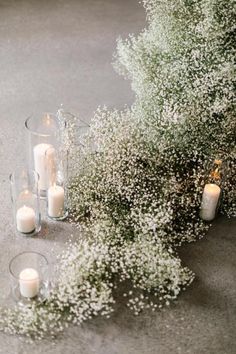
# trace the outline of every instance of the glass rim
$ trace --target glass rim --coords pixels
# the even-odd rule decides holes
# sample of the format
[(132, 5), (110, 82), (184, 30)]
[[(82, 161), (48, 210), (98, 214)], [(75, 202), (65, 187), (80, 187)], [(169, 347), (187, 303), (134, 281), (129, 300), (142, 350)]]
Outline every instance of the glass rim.
[[(29, 254), (33, 254), (41, 257), (45, 261), (47, 266), (49, 265), (49, 263), (46, 257), (42, 254), (38, 252), (34, 251), (25, 251), (23, 252), (22, 252), (16, 255), (10, 260), (8, 268), (10, 273), (15, 279), (19, 280), (19, 276), (16, 276), (12, 270), (11, 268), (14, 261), (20, 256)], [(33, 280), (37, 279), (39, 277), (30, 279), (30, 281)]]
[(15, 183), (14, 182), (14, 178), (16, 177), (18, 171), (18, 175), (20, 178), (20, 173), (24, 171), (25, 171), (31, 174), (32, 175), (34, 175), (35, 180), (38, 184), (40, 178), (39, 173), (32, 169), (30, 169), (26, 167), (20, 167), (14, 170), (14, 171), (10, 173), (9, 178), (11, 184)]
[[(77, 118), (78, 120), (84, 124), (82, 127), (86, 127), (90, 128), (90, 124), (85, 121), (75, 114), (69, 111), (62, 109), (63, 110), (58, 110), (57, 114), (61, 114), (63, 117), (63, 113), (65, 115), (69, 115), (73, 117), (73, 118)], [(78, 126), (78, 128), (82, 128), (80, 127)]]
[[(29, 125), (30, 120), (36, 116), (32, 114), (26, 118), (25, 123), (25, 128), (32, 134), (38, 136), (44, 137), (48, 137), (52, 136), (52, 134), (42, 133), (38, 132), (33, 129), (30, 128)], [(53, 113), (49, 112), (43, 112), (43, 115), (47, 114), (48, 115), (51, 117), (53, 117), (54, 120), (57, 121), (57, 115)], [(58, 129), (59, 131), (59, 126)]]

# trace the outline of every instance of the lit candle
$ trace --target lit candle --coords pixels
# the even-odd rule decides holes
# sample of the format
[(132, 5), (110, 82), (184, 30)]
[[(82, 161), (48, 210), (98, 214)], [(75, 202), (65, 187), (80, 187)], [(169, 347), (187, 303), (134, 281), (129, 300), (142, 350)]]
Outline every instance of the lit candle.
[(34, 297), (38, 294), (39, 290), (39, 275), (37, 271), (35, 269), (31, 268), (27, 268), (23, 270), (22, 270), (20, 274), (19, 273), (19, 278), (20, 292), (23, 297), (33, 298)]
[(48, 216), (54, 218), (62, 217), (64, 214), (64, 191), (63, 187), (56, 185), (52, 185), (48, 190), (47, 199), (48, 197)]
[(30, 207), (25, 206), (21, 207), (17, 210), (16, 217), (17, 230), (22, 233), (30, 233), (35, 230), (36, 224), (36, 218), (35, 211)]
[[(52, 147), (52, 145), (44, 143), (43, 143), (36, 145), (33, 150), (35, 171), (39, 174), (39, 189), (42, 190), (46, 190), (47, 188), (47, 163), (46, 152), (48, 149)], [(53, 155), (55, 154), (55, 149), (50, 149), (50, 154)], [(53, 161), (53, 156), (51, 156), (51, 161)]]
[(218, 185), (214, 184), (206, 184), (204, 188), (202, 199), (201, 210), (200, 215), (203, 220), (210, 221), (214, 219), (221, 191), (220, 187)]

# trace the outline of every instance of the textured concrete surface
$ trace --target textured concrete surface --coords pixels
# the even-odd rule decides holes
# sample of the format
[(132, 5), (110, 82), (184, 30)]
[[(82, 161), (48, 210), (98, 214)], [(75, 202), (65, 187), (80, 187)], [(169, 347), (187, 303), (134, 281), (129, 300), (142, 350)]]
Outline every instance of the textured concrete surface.
[[(144, 25), (145, 15), (137, 0), (40, 0), (0, 0), (0, 172), (0, 302), (5, 303), (9, 291), (8, 280), (8, 263), (12, 256), (24, 250), (39, 250), (50, 259), (61, 249), (71, 232), (71, 226), (65, 223), (47, 223), (38, 237), (29, 239), (15, 235), (12, 218), (8, 176), (16, 166), (24, 162), (26, 151), (24, 120), (32, 112), (55, 111), (61, 103), (74, 112), (80, 112), (82, 118), (89, 120), (93, 112), (99, 104), (120, 108), (132, 102), (133, 96), (128, 82), (116, 75), (111, 65), (112, 57), (118, 35), (125, 37), (131, 32), (139, 32)], [(179, 353), (202, 354), (225, 354), (236, 353), (236, 256), (236, 219), (218, 218), (205, 239), (180, 249), (183, 262), (196, 272), (197, 278), (190, 288), (180, 296), (177, 302), (161, 312), (153, 313), (146, 312), (138, 317), (133, 317), (122, 304), (117, 305), (116, 311), (110, 320), (98, 318), (84, 324), (79, 328), (69, 328), (55, 345), (50, 341), (28, 345), (17, 338), (0, 334), (0, 353), (7, 354), (65, 353), (72, 354), (164, 354)]]

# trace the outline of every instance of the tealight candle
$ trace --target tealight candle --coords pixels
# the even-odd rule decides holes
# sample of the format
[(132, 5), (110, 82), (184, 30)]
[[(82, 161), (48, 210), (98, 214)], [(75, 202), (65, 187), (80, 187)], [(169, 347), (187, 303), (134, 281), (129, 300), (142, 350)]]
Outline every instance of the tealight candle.
[(36, 218), (35, 211), (30, 207), (25, 206), (21, 207), (17, 210), (16, 216), (16, 220), (17, 230), (22, 233), (30, 233), (34, 231), (36, 226)]
[(58, 218), (63, 216), (64, 214), (64, 188), (60, 186), (56, 185), (52, 185), (54, 186), (49, 187), (47, 196), (48, 200), (48, 216), (54, 218)]
[[(33, 152), (34, 158), (34, 164), (35, 170), (39, 175), (39, 189), (42, 190), (46, 190), (47, 188), (48, 183), (47, 178), (47, 162), (46, 155), (45, 155), (47, 150), (53, 146), (45, 143), (41, 143), (34, 146)], [(53, 155), (54, 153), (54, 149), (50, 149), (50, 153)], [(53, 161), (53, 157), (52, 155), (51, 157), (51, 161)]]
[(218, 203), (221, 191), (221, 189), (218, 185), (211, 183), (213, 184), (206, 184), (204, 188), (202, 199), (201, 210), (200, 215), (203, 220), (207, 221), (211, 221), (215, 218), (216, 210)]
[(38, 294), (39, 290), (39, 275), (37, 271), (35, 269), (31, 268), (27, 268), (23, 270), (22, 270), (20, 274), (19, 273), (19, 278), (20, 292), (23, 297), (33, 298), (34, 297)]

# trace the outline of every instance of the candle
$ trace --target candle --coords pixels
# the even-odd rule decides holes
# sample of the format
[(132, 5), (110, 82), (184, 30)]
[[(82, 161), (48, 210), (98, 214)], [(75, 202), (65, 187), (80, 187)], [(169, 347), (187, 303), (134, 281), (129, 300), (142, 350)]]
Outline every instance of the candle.
[(52, 185), (48, 190), (47, 199), (48, 197), (48, 216), (51, 217), (55, 218), (62, 217), (64, 214), (64, 191), (63, 187), (56, 185)]
[(19, 273), (19, 278), (20, 292), (23, 297), (33, 298), (34, 297), (38, 294), (39, 290), (39, 275), (37, 271), (35, 269), (31, 268), (27, 268), (23, 270), (22, 270), (20, 274)]
[(204, 188), (202, 199), (201, 210), (200, 215), (203, 220), (210, 221), (214, 219), (221, 191), (220, 187), (218, 185), (214, 184), (206, 184)]
[(17, 210), (16, 217), (17, 230), (21, 232), (22, 233), (30, 233), (35, 230), (36, 224), (36, 218), (35, 211), (30, 207), (25, 206), (21, 207)]
[(55, 150), (53, 149), (47, 150), (52, 147), (52, 145), (44, 143), (40, 143), (42, 144), (35, 145), (33, 150), (34, 160), (35, 171), (39, 174), (39, 189), (42, 190), (46, 190), (47, 188), (47, 165), (46, 150), (50, 151), (51, 157), (50, 161), (54, 161), (53, 156), (55, 154)]

